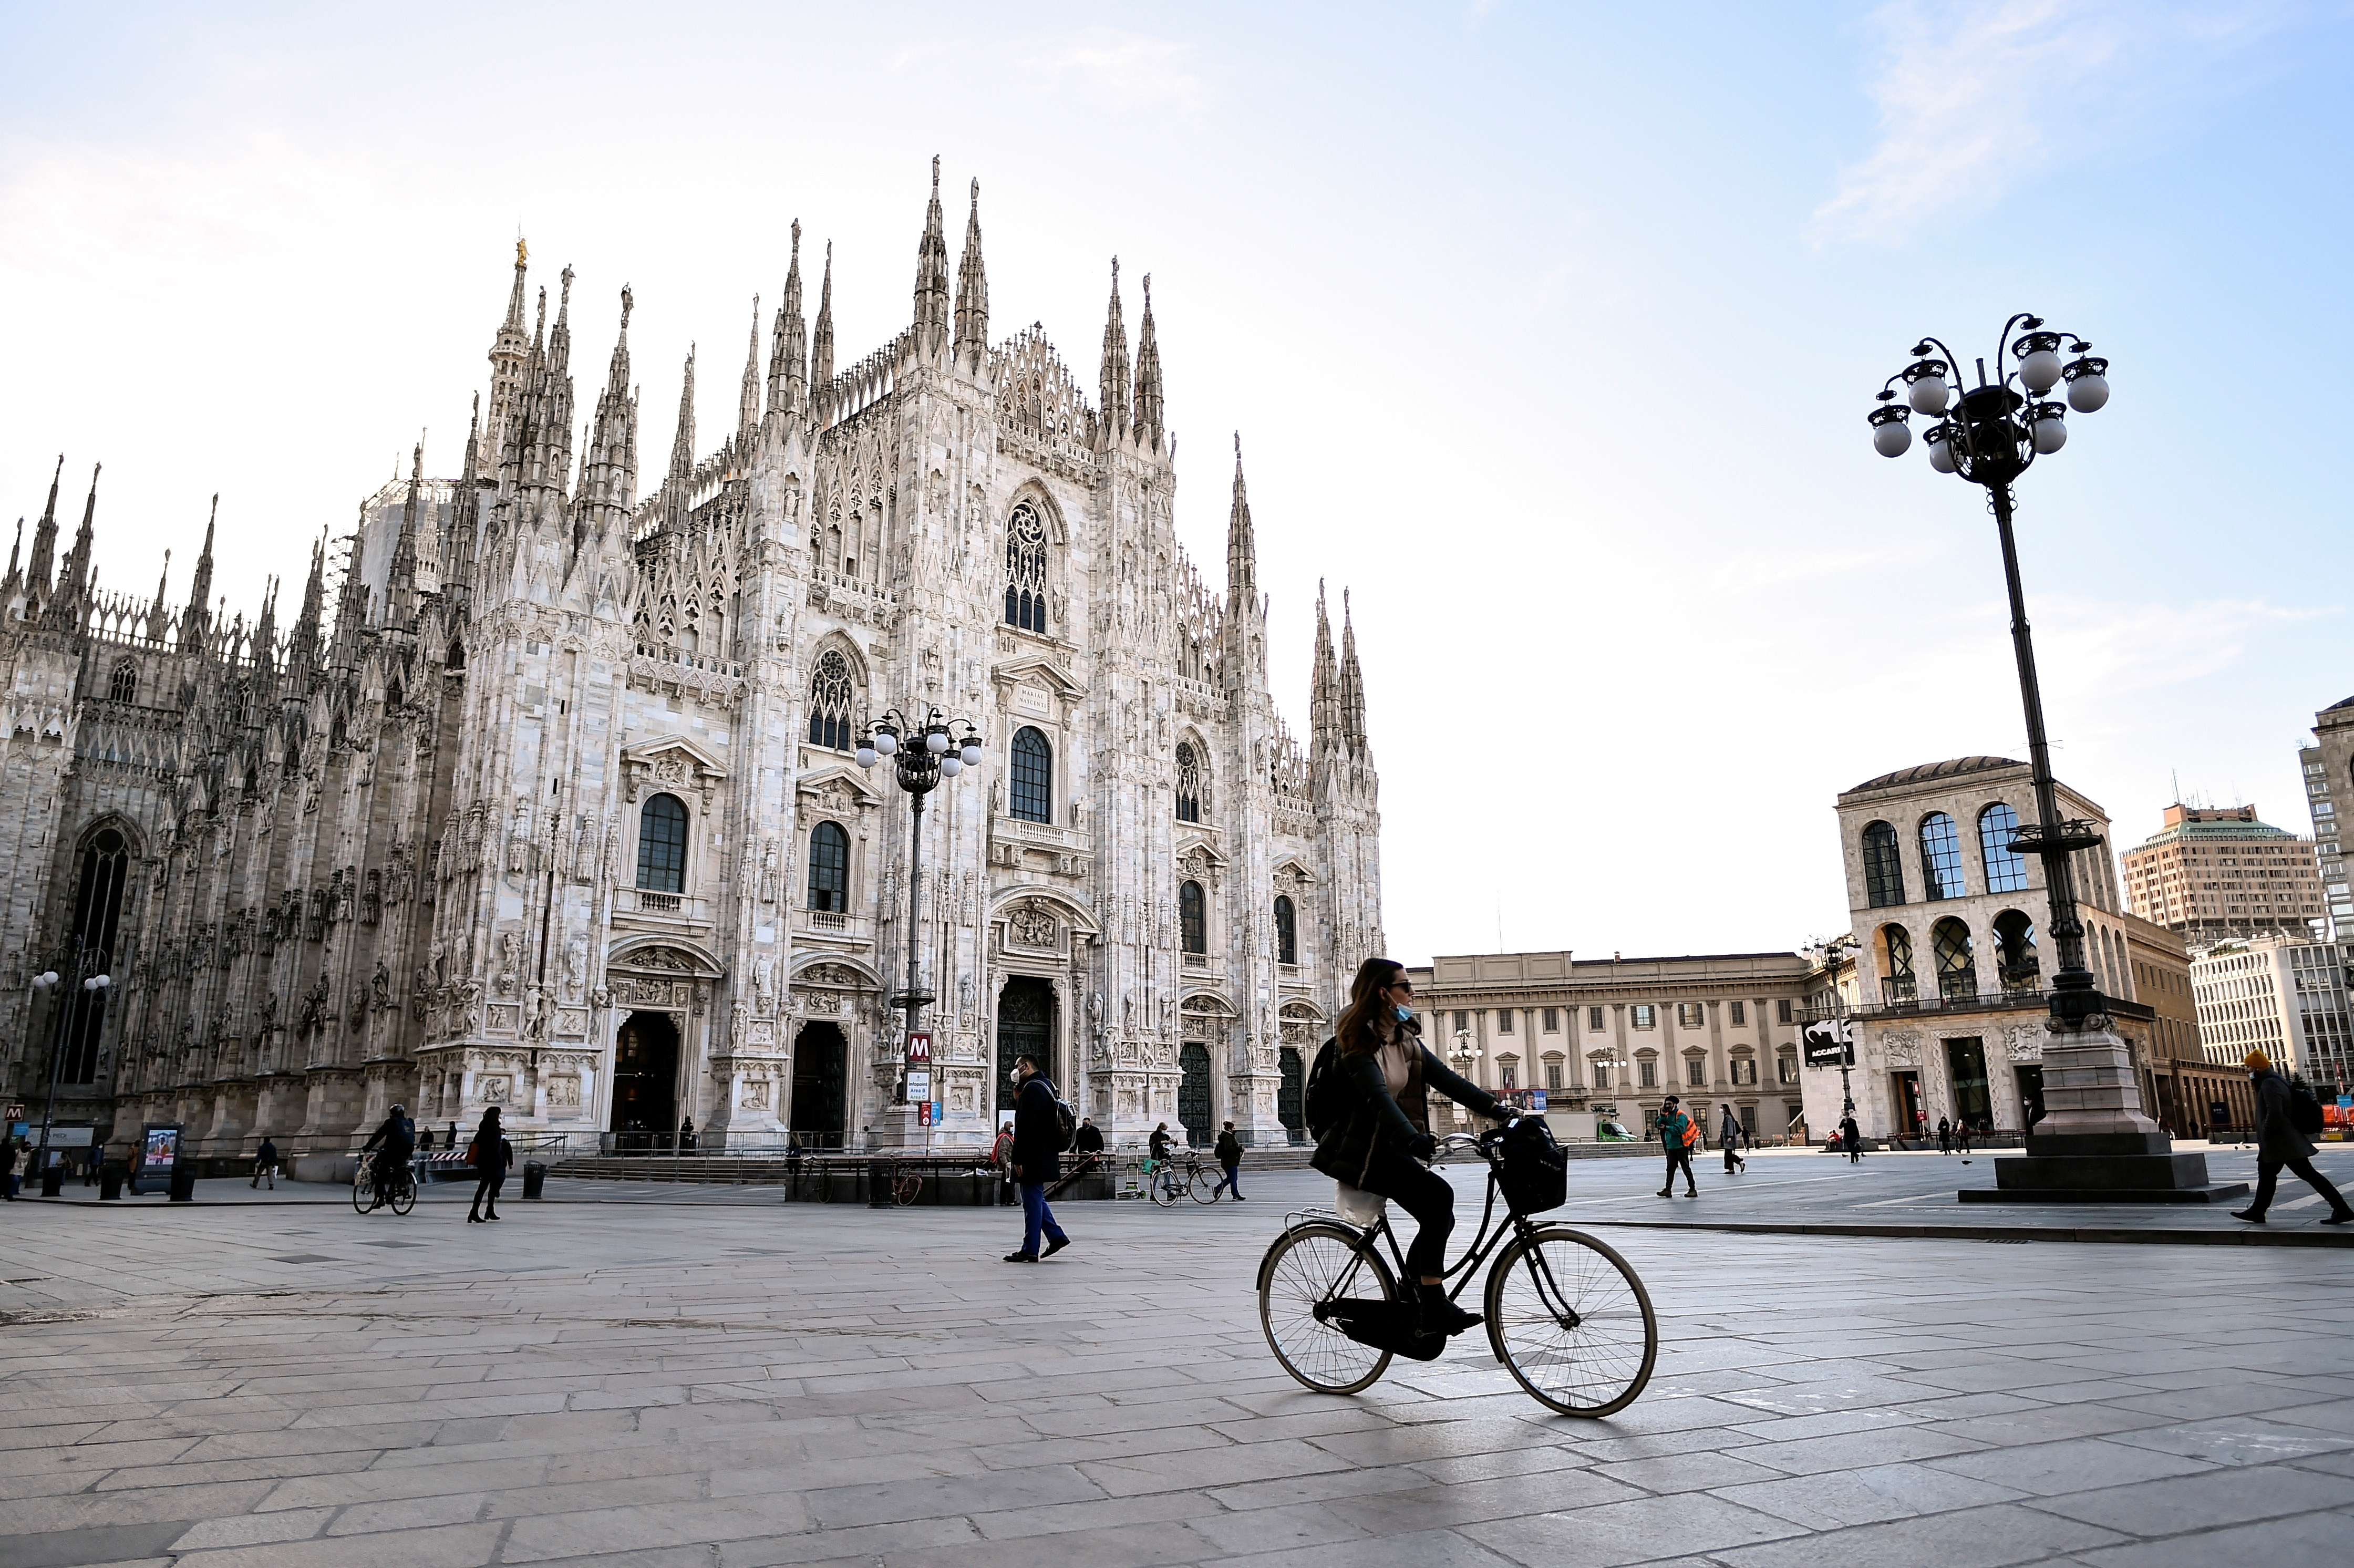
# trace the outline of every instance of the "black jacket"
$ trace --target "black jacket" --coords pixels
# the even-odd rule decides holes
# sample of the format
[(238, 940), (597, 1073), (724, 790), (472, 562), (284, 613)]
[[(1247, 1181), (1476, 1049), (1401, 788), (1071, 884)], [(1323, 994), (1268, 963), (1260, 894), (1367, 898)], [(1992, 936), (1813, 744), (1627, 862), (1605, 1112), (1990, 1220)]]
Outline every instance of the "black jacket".
[(2257, 1110), (2257, 1139), (2260, 1160), (2280, 1163), (2311, 1157), (2316, 1148), (2290, 1122), (2290, 1087), (2286, 1079), (2277, 1072), (2269, 1070), (2252, 1075)]
[(1077, 1132), (1075, 1142), (1075, 1151), (1083, 1154), (1101, 1153), (1105, 1146), (1102, 1132), (1091, 1123), (1081, 1125)]
[(1016, 1097), (1013, 1164), (1019, 1168), (1017, 1180), (1025, 1186), (1058, 1181), (1061, 1134), (1055, 1086), (1042, 1074), (1034, 1074), (1023, 1083)]
[[(1427, 1133), (1390, 1093), (1375, 1053), (1351, 1054), (1336, 1051), (1333, 1063), (1355, 1105), (1320, 1141), (1311, 1161), (1314, 1170), (1360, 1187), (1378, 1147), (1410, 1152), (1416, 1140)], [(1405, 1098), (1420, 1112), (1425, 1105), (1424, 1090), (1434, 1089), (1460, 1105), (1491, 1118), (1503, 1119), (1509, 1113), (1494, 1097), (1454, 1073), (1416, 1038), (1416, 1054)]]
[(275, 1165), (279, 1159), (279, 1152), (273, 1141), (266, 1138), (257, 1150), (257, 1160), (262, 1163)]
[(364, 1146), (363, 1153), (383, 1148), (389, 1156), (397, 1160), (406, 1160), (414, 1150), (414, 1129), (405, 1118), (388, 1114), (383, 1123), (371, 1134)]
[(487, 1135), (478, 1132), (475, 1145), (476, 1160), (473, 1170), (478, 1180), (493, 1181), (502, 1180), (514, 1162), (514, 1150), (503, 1132), (493, 1132)]
[(1222, 1130), (1214, 1148), (1215, 1158), (1222, 1166), (1234, 1166), (1238, 1164), (1243, 1156), (1243, 1148), (1237, 1136), (1231, 1130)]

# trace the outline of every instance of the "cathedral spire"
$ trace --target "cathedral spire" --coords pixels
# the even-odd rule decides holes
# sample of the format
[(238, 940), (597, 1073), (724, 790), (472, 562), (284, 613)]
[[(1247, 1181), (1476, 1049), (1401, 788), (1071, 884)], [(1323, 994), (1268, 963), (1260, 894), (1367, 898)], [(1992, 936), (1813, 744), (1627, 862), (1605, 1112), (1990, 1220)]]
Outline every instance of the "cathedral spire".
[(179, 645), (183, 652), (201, 652), (210, 628), (207, 602), (210, 597), (213, 571), (213, 547), (217, 523), (218, 496), (217, 493), (213, 497), (204, 543), (192, 579), (188, 601), (181, 620)]
[(421, 432), (413, 452), (412, 473), (404, 500), (400, 524), (390, 570), (387, 589), (388, 605), (395, 623), (406, 627), (413, 618), (415, 604), (414, 582), (418, 559), (418, 523), (422, 481), (422, 444), (425, 432)]
[[(5, 582), (5, 589), (12, 591), (18, 585), (20, 574), (20, 564), (24, 540), (24, 518), (20, 515), (17, 524), (8, 571)], [(168, 564), (168, 550), (165, 556)]]
[(1344, 616), (1339, 683), (1341, 732), (1343, 744), (1351, 757), (1362, 762), (1366, 759), (1367, 743), (1363, 684), (1354, 641), (1349, 590), (1343, 589)]
[(631, 385), (631, 368), (626, 334), (634, 299), (627, 285), (620, 291), (621, 310), (620, 329), (610, 363), (608, 383), (600, 394), (584, 459), (581, 501), (597, 514), (593, 526), (600, 535), (617, 516), (624, 516), (633, 502), (636, 473), (636, 399)]
[(949, 314), (948, 265), (939, 193), (939, 158), (935, 154), (932, 165), (932, 185), (924, 232), (919, 241), (918, 266), (914, 291), (916, 344), (918, 354), (928, 357), (938, 355), (948, 342)]
[(986, 355), (989, 306), (978, 211), (979, 183), (976, 177), (971, 183), (971, 204), (960, 270), (955, 318), (955, 349), (960, 361), (967, 361), (977, 373)]
[(36, 528), (32, 552), (27, 567), (27, 583), (34, 600), (46, 600), (50, 588), (57, 528), (56, 512), (64, 457), (61, 452), (58, 460), (45, 510)]
[(323, 529), (319, 540), (314, 543), (302, 608), (290, 643), (288, 667), (290, 672), (307, 675), (317, 666), (323, 598), (323, 568), (325, 535)]
[(64, 626), (79, 620), (90, 579), (96, 488), (102, 465), (94, 464), (85, 511), (73, 543), (59, 567), (56, 590), (46, 608), (51, 613), (44, 618)]
[(1228, 590), (1228, 619), (1237, 620), (1246, 614), (1256, 611), (1257, 603), (1255, 538), (1246, 493), (1238, 431), (1235, 438), (1235, 461), (1227, 546)]
[(749, 451), (761, 415), (761, 385), (759, 374), (759, 298), (757, 293), (752, 296), (751, 315), (747, 362), (742, 376), (739, 393), (739, 419), (736, 435), (740, 462)]
[(1339, 678), (1329, 622), (1324, 583), (1320, 578), (1310, 707), (1311, 764), (1323, 766), (1338, 750), (1341, 736)]
[(683, 531), (686, 519), (695, 441), (694, 408), (695, 345), (691, 344), (684, 368), (681, 402), (673, 447), (665, 478), (663, 499), (668, 525)]
[(522, 389), (527, 345), (524, 319), (527, 275), (527, 248), (521, 237), (517, 238), (513, 283), (505, 316), (496, 332), (488, 355), (492, 365), (490, 440), (486, 450), (480, 454), (484, 470), (469, 477), (485, 477), (495, 469), (515, 416)]
[(1150, 276), (1147, 273), (1142, 281), (1144, 307), (1140, 322), (1136, 372), (1136, 410), (1133, 427), (1140, 443), (1149, 450), (1159, 450), (1162, 434), (1162, 384), (1150, 292)]
[(769, 412), (772, 417), (781, 410), (797, 414), (805, 405), (807, 386), (807, 352), (802, 285), (799, 264), (801, 226), (796, 218), (791, 225), (791, 255), (783, 302), (777, 313), (772, 334), (768, 391)]
[(1116, 439), (1127, 430), (1129, 420), (1129, 364), (1119, 284), (1119, 262), (1116, 255), (1111, 261), (1111, 287), (1099, 373), (1099, 407), (1108, 432)]
[(813, 396), (822, 392), (832, 379), (834, 338), (831, 296), (832, 245), (829, 239), (822, 281), (821, 299), (812, 338), (811, 384)]

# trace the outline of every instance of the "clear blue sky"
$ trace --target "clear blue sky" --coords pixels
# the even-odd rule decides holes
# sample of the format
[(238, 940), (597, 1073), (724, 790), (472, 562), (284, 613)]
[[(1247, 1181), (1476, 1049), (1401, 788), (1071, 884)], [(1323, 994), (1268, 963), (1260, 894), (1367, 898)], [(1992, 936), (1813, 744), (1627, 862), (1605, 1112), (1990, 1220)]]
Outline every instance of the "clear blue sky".
[(1221, 571), (1230, 429), (1242, 429), (1275, 624), (1278, 697), (1303, 729), (1316, 582), (1353, 588), (1383, 795), (1388, 924), (1395, 956), (1565, 945), (1590, 955), (1783, 948), (1845, 926), (1832, 795), (1888, 768), (2023, 746), (1991, 527), (1975, 492), (1870, 450), (1862, 413), (1923, 332), (1987, 355), (2008, 312), (2037, 310), (2113, 358), (2114, 401), (2024, 482), (2020, 526), (2060, 768), (2138, 842), (2179, 787), (2304, 831), (2294, 751), (2313, 710), (2350, 694), (2343, 418), (2317, 393), (2351, 356), (2346, 296), (2353, 21), (2340, 4), (2039, 3), (1978, 5), (751, 7), (0, 7), (0, 518), (36, 514), (60, 450), (73, 499), (101, 460), (100, 565), (106, 584), (147, 592), (168, 546), (181, 592), (209, 495), (222, 493), (219, 589), (248, 609), (427, 433), (428, 469), (453, 467), (521, 228), (545, 280), (575, 267), (576, 369), (593, 387), (629, 281), (646, 454), (667, 451), (686, 344), (699, 339), (703, 429), (729, 424), (753, 292), (778, 299), (790, 220), (836, 247), (841, 360), (879, 345), (906, 320), (930, 155), (952, 196), (979, 176), (996, 331), (1040, 320), (1091, 388), (1111, 254), (1153, 288), (1182, 475), (1179, 527), (1214, 577)]

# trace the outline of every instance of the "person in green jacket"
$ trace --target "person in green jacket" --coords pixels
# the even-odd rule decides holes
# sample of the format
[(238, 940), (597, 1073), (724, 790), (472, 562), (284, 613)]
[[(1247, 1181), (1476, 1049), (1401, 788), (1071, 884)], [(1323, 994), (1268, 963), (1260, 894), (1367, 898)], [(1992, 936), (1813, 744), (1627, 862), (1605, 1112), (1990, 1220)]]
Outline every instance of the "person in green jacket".
[(1690, 1117), (1681, 1111), (1679, 1097), (1671, 1094), (1665, 1097), (1659, 1118), (1659, 1133), (1665, 1149), (1667, 1163), (1666, 1183), (1656, 1195), (1672, 1198), (1674, 1181), (1680, 1167), (1687, 1183), (1687, 1196), (1697, 1197), (1697, 1188), (1692, 1167), (1691, 1145), (1686, 1138), (1693, 1125)]

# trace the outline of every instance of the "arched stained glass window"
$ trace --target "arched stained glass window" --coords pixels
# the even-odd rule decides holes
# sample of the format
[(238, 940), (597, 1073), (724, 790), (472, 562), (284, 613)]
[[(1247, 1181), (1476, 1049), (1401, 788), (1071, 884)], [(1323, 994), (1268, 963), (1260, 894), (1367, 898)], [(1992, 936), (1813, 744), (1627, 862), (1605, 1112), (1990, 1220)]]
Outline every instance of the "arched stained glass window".
[(1206, 914), (1204, 895), (1199, 883), (1188, 880), (1180, 888), (1180, 915), (1182, 947), (1185, 953), (1198, 955), (1206, 954)]
[(839, 750), (854, 748), (853, 713), (854, 688), (847, 658), (839, 649), (829, 649), (821, 655), (811, 679), (809, 705), (809, 744)]
[(811, 832), (808, 907), (816, 912), (845, 913), (849, 849), (847, 833), (840, 824), (830, 821), (818, 822)]
[(1050, 744), (1037, 728), (1026, 726), (1016, 732), (1012, 740), (1011, 792), (1011, 814), (1015, 820), (1052, 823), (1052, 756)]
[(1046, 539), (1044, 523), (1034, 505), (1026, 500), (1016, 504), (1008, 524), (1006, 565), (1005, 620), (1022, 630), (1044, 633), (1048, 630), (1046, 588)]
[(1979, 814), (1978, 824), (1988, 893), (2025, 892), (2029, 885), (2026, 861), (2009, 847), (2020, 823), (2014, 809), (2006, 803), (1997, 802), (1988, 806)]
[(1873, 821), (1864, 829), (1861, 838), (1869, 907), (1899, 906), (1905, 902), (1901, 851), (1895, 829), (1885, 821)]
[(110, 700), (119, 703), (130, 704), (135, 702), (138, 689), (139, 673), (136, 662), (127, 658), (117, 663), (111, 673), (108, 694)]
[(1967, 887), (1956, 826), (1950, 815), (1934, 811), (1923, 819), (1919, 831), (1925, 901), (1938, 901), (1966, 896)]
[(1973, 940), (1967, 924), (1950, 917), (1939, 921), (1932, 931), (1933, 946), (1941, 998), (1956, 999), (1976, 996), (1978, 989)]
[(1179, 821), (1197, 823), (1201, 821), (1202, 795), (1202, 771), (1196, 749), (1188, 742), (1180, 742), (1175, 750), (1176, 776), (1176, 816)]
[(642, 810), (637, 887), (646, 891), (673, 895), (682, 894), (688, 832), (688, 812), (684, 803), (672, 794), (661, 793), (649, 800)]
[(1296, 915), (1292, 900), (1287, 895), (1278, 895), (1274, 902), (1274, 915), (1278, 959), (1280, 964), (1296, 965), (1298, 961)]

